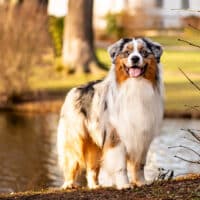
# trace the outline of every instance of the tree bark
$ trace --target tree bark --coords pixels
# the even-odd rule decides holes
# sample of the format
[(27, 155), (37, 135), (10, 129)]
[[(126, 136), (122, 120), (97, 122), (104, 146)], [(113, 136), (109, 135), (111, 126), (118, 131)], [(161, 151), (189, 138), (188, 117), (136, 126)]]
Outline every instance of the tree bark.
[(68, 0), (68, 13), (65, 18), (65, 23), (63, 43), (63, 49), (62, 56), (63, 64), (71, 71), (88, 73), (97, 71), (98, 62), (94, 52), (93, 36), (92, 21), (93, 11), (92, 13), (93, 7), (93, 0)]

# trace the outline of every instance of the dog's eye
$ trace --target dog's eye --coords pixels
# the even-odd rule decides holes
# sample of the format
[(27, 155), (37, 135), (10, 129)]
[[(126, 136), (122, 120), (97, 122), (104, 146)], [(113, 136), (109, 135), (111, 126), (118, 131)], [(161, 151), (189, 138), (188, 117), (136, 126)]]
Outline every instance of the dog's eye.
[(149, 51), (143, 50), (140, 52), (143, 57), (147, 57), (149, 53), (147, 52)]
[(131, 52), (129, 51), (125, 51), (124, 54), (125, 57), (128, 57), (129, 56)]

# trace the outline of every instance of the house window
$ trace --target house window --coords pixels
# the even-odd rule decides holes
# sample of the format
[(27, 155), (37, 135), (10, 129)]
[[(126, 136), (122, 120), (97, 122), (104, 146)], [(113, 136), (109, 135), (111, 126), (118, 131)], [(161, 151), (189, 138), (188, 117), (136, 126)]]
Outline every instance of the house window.
[(189, 7), (189, 0), (182, 0), (182, 9), (188, 9)]
[(158, 8), (162, 8), (164, 3), (164, 0), (156, 0), (156, 7)]

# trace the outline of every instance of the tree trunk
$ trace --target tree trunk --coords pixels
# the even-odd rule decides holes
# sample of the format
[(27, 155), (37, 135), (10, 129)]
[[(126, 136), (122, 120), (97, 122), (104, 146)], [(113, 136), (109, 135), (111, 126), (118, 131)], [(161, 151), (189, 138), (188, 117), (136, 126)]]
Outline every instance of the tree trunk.
[(94, 52), (93, 36), (92, 21), (93, 0), (68, 0), (68, 13), (65, 18), (65, 28), (64, 32), (63, 51), (62, 55), (63, 63), (70, 71), (88, 73), (97, 71), (98, 62)]

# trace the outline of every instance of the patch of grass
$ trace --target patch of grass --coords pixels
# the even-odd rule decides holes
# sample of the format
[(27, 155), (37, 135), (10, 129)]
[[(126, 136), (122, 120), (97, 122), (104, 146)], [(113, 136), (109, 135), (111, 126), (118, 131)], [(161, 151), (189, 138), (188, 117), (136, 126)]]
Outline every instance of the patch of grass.
[[(174, 50), (166, 49), (163, 54), (162, 61), (163, 66), (166, 98), (166, 103), (165, 105), (167, 110), (180, 110), (182, 111), (187, 109), (186, 105), (194, 106), (195, 105), (200, 105), (200, 93), (197, 89), (192, 86), (179, 70), (178, 67), (179, 67), (194, 81), (200, 86), (200, 60), (199, 51), (192, 50)], [(50, 67), (36, 67), (34, 73), (33, 71), (34, 76), (29, 80), (33, 90), (44, 89), (57, 90), (61, 89), (70, 88), (84, 83), (93, 80), (100, 79), (106, 75), (106, 72), (101, 74), (89, 75), (66, 75), (65, 70), (59, 71), (54, 68)], [(106, 50), (104, 49), (97, 49), (97, 56), (101, 62), (109, 68), (111, 61)]]
[(108, 70), (111, 64), (111, 60), (109, 56), (107, 51), (106, 50), (102, 48), (98, 48), (96, 51), (96, 54), (98, 58), (102, 63), (103, 64), (107, 67)]
[(166, 91), (166, 109), (169, 110), (184, 110), (188, 109), (186, 105), (194, 106), (196, 105), (200, 105), (200, 91), (199, 91), (193, 86), (188, 81), (180, 71), (178, 68), (180, 67), (196, 84), (200, 85), (200, 59), (199, 52), (197, 51), (182, 51), (166, 50), (164, 53), (162, 60), (163, 66), (164, 75), (164, 79)]
[(176, 35), (167, 36), (165, 35), (154, 36), (150, 37), (153, 41), (156, 41), (166, 47), (182, 47), (187, 48), (187, 47), (184, 42), (178, 41), (178, 37), (179, 39), (183, 39), (199, 45), (200, 45), (200, 42), (199, 31), (189, 27), (188, 27), (186, 28), (185, 28), (184, 32), (177, 33)]
[(180, 46), (185, 45), (177, 40), (177, 36), (170, 36), (166, 37), (162, 36), (154, 36), (149, 38), (152, 39), (152, 40), (157, 42), (163, 45), (164, 46)]
[(45, 78), (45, 77), (41, 75), (43, 78), (42, 80), (38, 81), (36, 77), (31, 79), (30, 81), (33, 90), (42, 90), (46, 89), (49, 90), (53, 90), (66, 89), (74, 87), (78, 85), (80, 85), (90, 81), (101, 79), (105, 76), (104, 74), (92, 75), (87, 75), (82, 74), (84, 75), (68, 75), (64, 76), (60, 75), (56, 76), (55, 79), (51, 77), (52, 78)]

